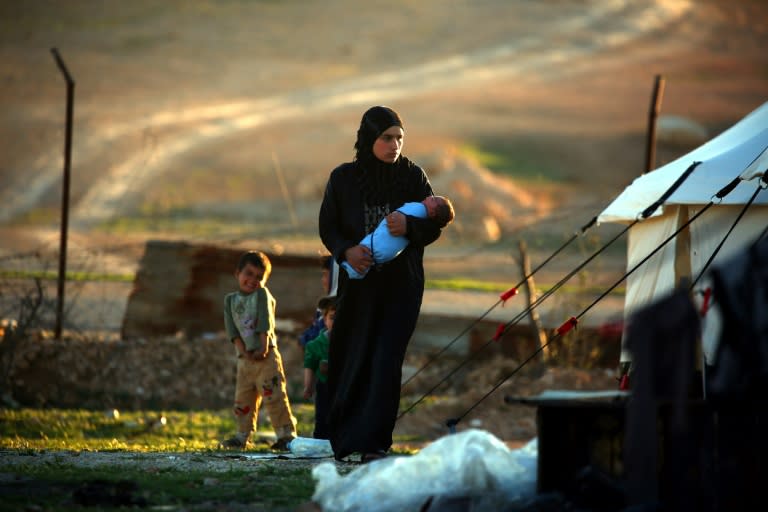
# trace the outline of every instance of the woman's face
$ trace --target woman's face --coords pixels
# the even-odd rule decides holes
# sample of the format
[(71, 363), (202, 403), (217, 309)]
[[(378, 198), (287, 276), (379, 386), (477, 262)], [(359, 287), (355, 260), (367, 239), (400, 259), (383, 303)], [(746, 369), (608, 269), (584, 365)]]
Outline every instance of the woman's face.
[(372, 150), (375, 157), (385, 163), (393, 163), (397, 160), (401, 153), (404, 140), (404, 130), (398, 126), (392, 126), (383, 132), (374, 142)]

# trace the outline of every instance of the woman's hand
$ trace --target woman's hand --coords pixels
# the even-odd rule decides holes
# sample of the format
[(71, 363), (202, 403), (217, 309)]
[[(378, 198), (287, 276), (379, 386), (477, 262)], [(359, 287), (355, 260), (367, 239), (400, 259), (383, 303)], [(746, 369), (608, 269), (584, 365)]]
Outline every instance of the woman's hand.
[(346, 260), (357, 273), (365, 273), (373, 263), (373, 260), (371, 252), (369, 248), (362, 245), (357, 245), (346, 250), (345, 255)]
[(407, 231), (407, 221), (405, 216), (403, 213), (395, 211), (391, 213), (386, 217), (389, 234), (396, 237), (405, 235)]

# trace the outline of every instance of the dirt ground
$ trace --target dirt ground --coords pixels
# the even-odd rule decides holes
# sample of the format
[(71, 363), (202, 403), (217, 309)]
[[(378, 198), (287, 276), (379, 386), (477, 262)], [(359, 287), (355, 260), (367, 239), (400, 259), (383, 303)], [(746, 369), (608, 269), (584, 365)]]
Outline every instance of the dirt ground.
[[(555, 243), (583, 225), (644, 170), (647, 115), (655, 75), (665, 77), (661, 115), (682, 117), (696, 123), (707, 135), (660, 131), (656, 165), (671, 161), (734, 123), (768, 99), (768, 3), (761, 0), (646, 0), (635, 2), (552, 0), (537, 2), (496, 0), (335, 2), (147, 1), (105, 3), (92, 0), (57, 2), (0, 2), (0, 203), (0, 256), (5, 262), (27, 251), (57, 251), (66, 85), (50, 49), (56, 47), (76, 83), (72, 156), (70, 250), (85, 248), (105, 257), (107, 272), (134, 270), (145, 239), (168, 237), (221, 243), (236, 242), (308, 253), (322, 250), (316, 236), (316, 214), (327, 174), (337, 164), (351, 158), (355, 131), (362, 111), (372, 104), (388, 104), (402, 113), (406, 124), (405, 154), (425, 166), (437, 191), (456, 199), (458, 222), (427, 252), (427, 276), (509, 281), (512, 250), (520, 237), (529, 240), (536, 258), (546, 256)], [(531, 379), (529, 392), (548, 386), (612, 385), (614, 374), (577, 371), (564, 376), (551, 371)], [(509, 154), (505, 178), (488, 172), (467, 147)], [(479, 422), (509, 422), (523, 440), (533, 432), (530, 413), (511, 417), (509, 409), (491, 413)], [(618, 250), (593, 278), (608, 283), (623, 267), (623, 253)], [(190, 228), (142, 230), (153, 217), (188, 220)], [(201, 229), (210, 216), (249, 229)], [(112, 230), (131, 217), (144, 220), (128, 234)], [(416, 427), (432, 434), (444, 428), (438, 416)], [(476, 375), (483, 390), (499, 368)]]

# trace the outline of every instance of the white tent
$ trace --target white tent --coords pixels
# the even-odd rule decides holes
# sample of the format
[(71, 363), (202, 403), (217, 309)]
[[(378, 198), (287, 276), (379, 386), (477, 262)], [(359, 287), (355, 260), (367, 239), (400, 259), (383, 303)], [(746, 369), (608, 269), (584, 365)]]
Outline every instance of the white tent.
[[(716, 264), (742, 249), (759, 235), (768, 225), (768, 191), (760, 191), (752, 204), (730, 234), (728, 233), (744, 206), (755, 193), (768, 167), (768, 101), (721, 134), (682, 157), (634, 180), (598, 217), (598, 223), (611, 222), (628, 224), (640, 219), (629, 231), (628, 242), (627, 271), (637, 268), (627, 279), (624, 315), (628, 317), (634, 310), (667, 294), (679, 283), (696, 279), (722, 240), (728, 238), (711, 264)], [(642, 219), (641, 213), (663, 196), (678, 179), (696, 162), (700, 162), (683, 182), (648, 218)], [(712, 201), (712, 206), (642, 265), (638, 264)], [(740, 178), (734, 189), (721, 199), (715, 195), (736, 179)], [(621, 361), (631, 361), (631, 354), (622, 351)], [(711, 355), (711, 345), (705, 343), (705, 355)], [(707, 286), (703, 279), (696, 285)]]

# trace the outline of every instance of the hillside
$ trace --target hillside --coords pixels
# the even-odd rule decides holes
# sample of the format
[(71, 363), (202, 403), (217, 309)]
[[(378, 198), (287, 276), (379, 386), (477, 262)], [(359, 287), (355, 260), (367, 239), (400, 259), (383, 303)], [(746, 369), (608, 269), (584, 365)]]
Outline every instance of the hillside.
[[(94, 0), (76, 0), (60, 4), (4, 2), (0, 7), (0, 56), (4, 63), (0, 85), (0, 194), (3, 255), (57, 247), (64, 137), (65, 83), (50, 50), (57, 47), (76, 84), (72, 157), (70, 247), (119, 253), (109, 266), (134, 268), (144, 239), (166, 238), (272, 247), (312, 254), (322, 249), (316, 234), (316, 214), (328, 171), (351, 157), (355, 131), (362, 111), (373, 103), (389, 104), (402, 113), (406, 124), (405, 154), (426, 167), (437, 191), (456, 198), (458, 221), (427, 254), (431, 276), (471, 276), (489, 280), (508, 279), (518, 238), (526, 239), (539, 260), (593, 216), (644, 168), (646, 119), (655, 74), (666, 77), (661, 114), (688, 118), (711, 137), (764, 102), (768, 88), (768, 3), (754, 0), (727, 3), (716, 0), (631, 2), (560, 0), (537, 2), (486, 1), (354, 2), (141, 1), (103, 4)], [(661, 139), (656, 163), (664, 163), (703, 141), (668, 138)], [(620, 270), (622, 250), (605, 267)], [(610, 225), (597, 236), (606, 239)]]

